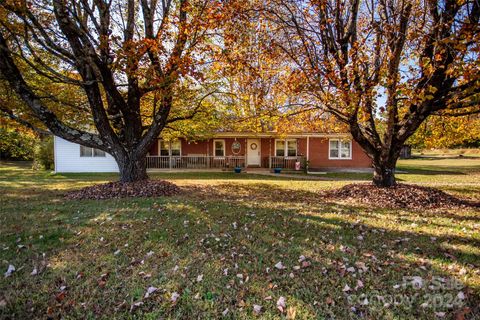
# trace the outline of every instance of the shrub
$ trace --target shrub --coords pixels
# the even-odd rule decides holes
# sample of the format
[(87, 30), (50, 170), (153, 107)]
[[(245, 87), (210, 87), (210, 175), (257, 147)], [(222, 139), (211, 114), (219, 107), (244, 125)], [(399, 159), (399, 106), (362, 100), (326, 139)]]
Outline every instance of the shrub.
[(4, 159), (15, 160), (33, 160), (33, 150), (37, 140), (33, 134), (24, 131), (13, 129), (4, 128), (0, 128), (0, 158)]
[(44, 138), (37, 144), (35, 148), (34, 159), (34, 169), (38, 169), (53, 170), (54, 168), (54, 154), (53, 139), (52, 135)]

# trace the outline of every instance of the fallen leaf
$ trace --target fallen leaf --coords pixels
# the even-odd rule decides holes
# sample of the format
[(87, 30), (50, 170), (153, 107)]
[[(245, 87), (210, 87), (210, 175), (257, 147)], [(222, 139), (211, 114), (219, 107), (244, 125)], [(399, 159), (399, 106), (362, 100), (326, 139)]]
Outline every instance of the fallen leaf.
[(362, 281), (361, 280), (357, 280), (357, 284), (355, 288), (355, 290), (357, 290), (364, 287), (364, 285)]
[(158, 290), (158, 288), (151, 286), (147, 288), (147, 291), (144, 297), (144, 298), (148, 298), (151, 295)]
[(260, 314), (261, 310), (262, 310), (262, 306), (254, 304), (253, 306), (253, 310), (255, 314)]
[(287, 308), (287, 319), (295, 319), (296, 315), (296, 308), (292, 307), (288, 307), (290, 308)]
[(472, 311), (471, 310), (469, 307), (464, 307), (463, 309), (456, 313), (455, 318), (455, 320), (465, 320), (465, 316)]
[(55, 296), (55, 298), (58, 302), (62, 302), (64, 300), (66, 293), (63, 291), (59, 293)]
[(4, 277), (8, 277), (11, 276), (12, 273), (15, 272), (16, 269), (15, 269), (14, 265), (10, 264), (9, 265), (6, 272), (4, 273)]
[(141, 301), (137, 301), (139, 302), (136, 302), (131, 305), (130, 311), (131, 313), (134, 309), (139, 307), (143, 305), (144, 303)]
[(174, 304), (180, 296), (181, 295), (176, 292), (173, 292), (171, 296), (171, 300)]
[(286, 305), (286, 298), (282, 296), (277, 300), (277, 307), (280, 311), (281, 312), (283, 313), (285, 311)]

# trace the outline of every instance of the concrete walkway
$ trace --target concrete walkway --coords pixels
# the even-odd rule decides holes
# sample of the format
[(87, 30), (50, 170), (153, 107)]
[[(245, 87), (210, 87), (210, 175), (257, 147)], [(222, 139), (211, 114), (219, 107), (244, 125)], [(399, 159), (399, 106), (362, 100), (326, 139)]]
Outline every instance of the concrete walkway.
[(267, 176), (271, 176), (281, 178), (299, 179), (302, 180), (311, 180), (328, 181), (337, 180), (332, 178), (326, 177), (322, 177), (315, 175), (308, 175), (300, 173), (296, 174), (292, 173), (291, 174), (287, 173), (282, 173), (278, 174), (271, 172), (268, 170), (261, 170), (263, 171), (257, 170), (253, 171), (246, 169), (248, 170), (244, 173), (251, 174)]

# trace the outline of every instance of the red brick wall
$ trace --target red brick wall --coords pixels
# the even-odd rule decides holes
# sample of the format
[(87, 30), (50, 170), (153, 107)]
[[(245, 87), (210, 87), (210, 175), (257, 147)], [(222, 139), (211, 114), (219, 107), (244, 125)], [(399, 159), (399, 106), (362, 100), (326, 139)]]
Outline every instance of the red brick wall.
[(273, 154), (273, 148), (274, 148), (272, 139), (268, 138), (261, 138), (261, 155), (262, 159), (266, 157), (267, 157), (268, 159), (269, 155)]
[(325, 138), (310, 138), (309, 145), (309, 168), (336, 167), (363, 167), (361, 168), (371, 167), (371, 160), (356, 142), (352, 140), (352, 159), (333, 160), (329, 160), (329, 139)]
[(207, 149), (208, 151), (207, 145), (207, 141), (188, 142), (184, 139), (181, 139), (182, 143), (182, 156), (195, 155), (207, 155)]
[(307, 150), (307, 139), (305, 138), (298, 138), (297, 141), (297, 156), (306, 156)]
[(149, 152), (150, 155), (154, 156), (158, 155), (158, 140), (156, 140), (156, 141), (150, 149)]

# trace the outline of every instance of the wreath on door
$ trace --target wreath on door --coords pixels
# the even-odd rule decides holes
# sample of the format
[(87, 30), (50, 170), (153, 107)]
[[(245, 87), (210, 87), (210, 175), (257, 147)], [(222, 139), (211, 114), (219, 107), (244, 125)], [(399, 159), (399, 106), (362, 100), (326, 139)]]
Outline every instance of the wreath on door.
[(252, 151), (253, 150), (256, 150), (258, 146), (257, 145), (256, 143), (251, 143), (250, 147)]

